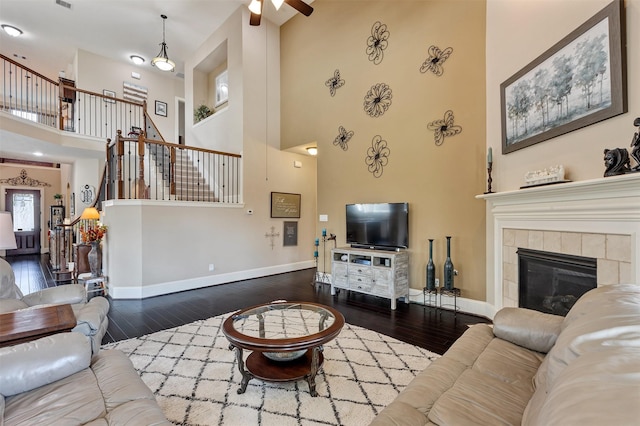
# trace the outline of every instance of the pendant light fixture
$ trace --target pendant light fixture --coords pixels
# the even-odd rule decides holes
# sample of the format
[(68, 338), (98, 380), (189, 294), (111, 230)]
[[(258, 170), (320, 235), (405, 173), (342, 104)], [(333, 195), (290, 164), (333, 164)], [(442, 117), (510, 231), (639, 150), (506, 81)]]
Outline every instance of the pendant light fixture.
[(175, 67), (175, 63), (168, 58), (167, 50), (167, 46), (165, 40), (165, 24), (167, 17), (165, 14), (160, 15), (163, 20), (163, 38), (160, 51), (151, 61), (152, 65), (163, 71), (169, 71), (174, 72)]

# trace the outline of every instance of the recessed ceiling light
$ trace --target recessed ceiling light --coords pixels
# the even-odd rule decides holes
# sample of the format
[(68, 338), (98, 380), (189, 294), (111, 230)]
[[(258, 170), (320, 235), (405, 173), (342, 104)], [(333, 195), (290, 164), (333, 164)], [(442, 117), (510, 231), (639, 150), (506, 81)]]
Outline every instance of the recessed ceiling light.
[(9, 35), (13, 37), (17, 37), (24, 33), (23, 32), (23, 31), (16, 27), (10, 25), (4, 24), (0, 25), (4, 31)]
[(34, 157), (35, 156), (42, 157), (44, 154), (42, 152), (36, 151), (37, 152), (33, 152)]
[(130, 58), (133, 63), (134, 61), (134, 64), (139, 65), (143, 64), (145, 61), (146, 60), (142, 57), (137, 55), (131, 55)]

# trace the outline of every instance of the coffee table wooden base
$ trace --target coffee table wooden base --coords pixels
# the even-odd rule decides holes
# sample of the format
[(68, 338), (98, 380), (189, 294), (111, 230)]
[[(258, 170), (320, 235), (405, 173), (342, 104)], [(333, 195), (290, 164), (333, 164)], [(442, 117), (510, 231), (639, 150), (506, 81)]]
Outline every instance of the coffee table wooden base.
[(301, 379), (305, 379), (309, 385), (310, 395), (313, 397), (317, 396), (315, 379), (316, 375), (324, 360), (321, 347), (309, 348), (303, 357), (289, 361), (276, 361), (269, 359), (262, 354), (262, 352), (254, 351), (247, 357), (246, 364), (242, 360), (243, 348), (235, 347), (239, 370), (242, 376), (242, 380), (237, 393), (240, 394), (244, 393), (250, 379), (257, 379), (272, 382), (279, 382), (296, 381)]

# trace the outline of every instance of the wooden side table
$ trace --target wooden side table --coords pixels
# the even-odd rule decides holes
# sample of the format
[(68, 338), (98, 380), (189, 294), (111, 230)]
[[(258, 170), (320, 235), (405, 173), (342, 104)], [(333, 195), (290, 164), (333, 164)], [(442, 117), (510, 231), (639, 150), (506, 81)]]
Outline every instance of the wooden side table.
[(0, 347), (9, 346), (26, 342), (57, 333), (69, 331), (75, 327), (77, 323), (71, 305), (65, 304), (38, 308), (26, 309), (8, 313), (0, 314)]

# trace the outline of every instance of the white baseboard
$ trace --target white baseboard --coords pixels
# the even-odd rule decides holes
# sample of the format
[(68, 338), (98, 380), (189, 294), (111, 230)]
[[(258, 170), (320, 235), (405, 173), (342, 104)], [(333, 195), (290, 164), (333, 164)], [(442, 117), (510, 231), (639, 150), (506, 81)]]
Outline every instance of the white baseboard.
[(300, 270), (314, 267), (314, 261), (305, 261), (295, 263), (279, 265), (240, 271), (223, 274), (212, 275), (184, 280), (161, 283), (143, 286), (119, 286), (109, 282), (109, 295), (114, 299), (141, 299), (183, 291), (201, 288), (243, 280), (261, 277)]
[[(496, 310), (494, 306), (486, 302), (460, 297), (458, 297), (456, 301), (457, 307), (459, 311), (493, 319), (496, 312)], [(424, 304), (423, 292), (419, 289), (412, 289), (410, 291), (410, 302), (418, 304)], [(446, 296), (442, 296), (442, 303), (448, 305), (444, 309), (449, 308), (453, 309), (453, 297)]]

